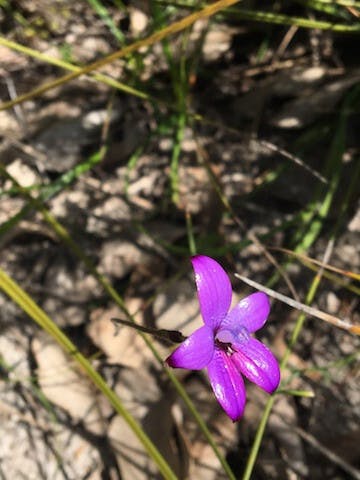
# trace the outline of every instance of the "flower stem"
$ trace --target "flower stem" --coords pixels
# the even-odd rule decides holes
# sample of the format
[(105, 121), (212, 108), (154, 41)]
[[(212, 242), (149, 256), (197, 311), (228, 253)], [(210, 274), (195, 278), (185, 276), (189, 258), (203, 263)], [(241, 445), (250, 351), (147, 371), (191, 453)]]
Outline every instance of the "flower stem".
[[(260, 421), (248, 460), (241, 480), (250, 480), (252, 473), (259, 451), (269, 417), (273, 407), (276, 396), (272, 395), (267, 401), (262, 417)], [(283, 371), (287, 364), (292, 350), (299, 336), (306, 318), (306, 315), (302, 313), (298, 316), (290, 341), (283, 357), (280, 363), (280, 370)], [(305, 303), (310, 304), (313, 300), (321, 279), (321, 271), (314, 278), (310, 287)]]
[[(64, 226), (58, 222), (56, 218), (50, 213), (40, 199), (32, 197), (6, 170), (0, 163), (0, 174), (11, 181), (28, 200), (30, 205), (40, 212), (43, 216), (44, 220), (49, 224), (58, 236), (64, 243), (84, 264), (98, 282), (118, 306), (129, 320), (134, 324), (134, 318), (127, 309), (126, 305), (123, 299), (108, 281), (107, 278), (98, 271), (90, 258), (83, 251), (72, 238)], [(196, 421), (223, 468), (224, 471), (230, 480), (236, 480), (229, 465), (217, 446), (210, 432), (181, 383), (170, 369), (165, 369), (166, 373)], [(140, 331), (139, 333), (152, 353), (159, 365), (163, 365), (163, 361), (159, 353), (150, 339)], [(164, 478), (171, 478), (170, 476)]]
[(266, 403), (264, 411), (256, 433), (256, 434), (250, 454), (248, 458), (244, 474), (243, 475), (242, 480), (249, 480), (251, 476), (260, 447), (269, 416), (271, 412), (274, 402), (276, 396), (271, 396)]
[(168, 480), (176, 480), (177, 477), (167, 462), (152, 441), (144, 431), (142, 427), (124, 406), (120, 399), (116, 394), (107, 384), (103, 378), (93, 367), (88, 360), (83, 356), (72, 342), (33, 300), (23, 289), (0, 268), (0, 290), (2, 290), (25, 312), (45, 331), (51, 335), (56, 341), (74, 360), (83, 370), (88, 377), (107, 398), (114, 408), (124, 419), (147, 451), (149, 455), (157, 465), (163, 477)]
[(188, 242), (190, 253), (192, 256), (196, 255), (197, 251), (196, 246), (193, 229), (191, 215), (187, 210), (185, 214), (186, 219), (186, 223), (188, 239)]

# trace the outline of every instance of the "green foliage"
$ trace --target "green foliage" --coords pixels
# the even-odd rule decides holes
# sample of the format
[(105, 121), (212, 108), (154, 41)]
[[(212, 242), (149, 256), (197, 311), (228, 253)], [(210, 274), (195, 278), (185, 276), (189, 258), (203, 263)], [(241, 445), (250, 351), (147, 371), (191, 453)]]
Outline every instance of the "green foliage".
[[(265, 234), (251, 235), (241, 222), (237, 212), (273, 188), (289, 172), (290, 166), (282, 160), (269, 168), (248, 194), (242, 195), (239, 205), (232, 205), (205, 155), (201, 155), (201, 144), (197, 144), (195, 165), (204, 170), (219, 205), (222, 230), (235, 224), (242, 233), (240, 240), (224, 242), (222, 231), (203, 228), (198, 218), (187, 210), (180, 202), (181, 178), (179, 173), (184, 157), (183, 145), (186, 132), (190, 131), (195, 144), (202, 129), (211, 128), (222, 134), (242, 136), (242, 129), (204, 116), (196, 111), (196, 90), (192, 88), (192, 79), (202, 75), (202, 51), (209, 25), (204, 28), (195, 45), (190, 42), (195, 22), (209, 20), (209, 24), (230, 21), (249, 30), (255, 25), (259, 40), (254, 56), (256, 66), (262, 66), (272, 47), (272, 32), (286, 26), (309, 30), (318, 29), (356, 37), (360, 32), (359, 20), (350, 11), (360, 9), (359, 2), (314, 0), (292, 1), (304, 15), (293, 17), (280, 4), (271, 3), (265, 11), (243, 8), (234, 1), (217, 2), (206, 6), (197, 1), (173, 2), (154, 0), (150, 2), (149, 35), (130, 44), (127, 33), (117, 26), (112, 18), (113, 5), (127, 15), (127, 8), (121, 1), (107, 2), (87, 0), (92, 9), (121, 49), (84, 67), (74, 64), (73, 45), (65, 42), (57, 44), (61, 60), (10, 39), (1, 37), (0, 44), (39, 62), (71, 72), (1, 104), (0, 110), (11, 109), (84, 77), (92, 82), (105, 84), (112, 92), (137, 97), (153, 114), (151, 132), (139, 140), (135, 149), (125, 161), (126, 170), (123, 194), (127, 202), (132, 203), (129, 187), (131, 175), (136, 169), (142, 156), (165, 138), (172, 143), (167, 157), (168, 193), (156, 210), (167, 209), (171, 215), (181, 217), (187, 234), (175, 243), (149, 231), (142, 221), (133, 218), (132, 226), (164, 250), (164, 254), (178, 261), (197, 252), (230, 259), (252, 244), (257, 245), (272, 263), (270, 284), (277, 284), (286, 277), (288, 268), (295, 260), (288, 261), (279, 266), (266, 248), (279, 234), (287, 238), (293, 252), (306, 252), (322, 238), (331, 243), (338, 238), (345, 215), (349, 210), (360, 181), (360, 164), (358, 160), (347, 190), (343, 192), (344, 155), (347, 149), (347, 130), (349, 118), (359, 106), (359, 89), (356, 85), (345, 97), (337, 115), (317, 121), (302, 131), (293, 145), (295, 154), (303, 158), (321, 144), (328, 142), (328, 152), (319, 172), (327, 183), (318, 182), (309, 201), (278, 220)], [(24, 206), (0, 226), (0, 240), (10, 233), (33, 212), (37, 212), (77, 261), (84, 265), (111, 301), (121, 309), (129, 322), (135, 321), (128, 311), (124, 299), (77, 242), (73, 233), (65, 228), (51, 212), (47, 204), (53, 198), (86, 178), (105, 162), (110, 135), (104, 124), (104, 135), (96, 151), (55, 179), (23, 188), (1, 165), (0, 174), (11, 184), (0, 193), (0, 200), (10, 195), (23, 199)], [(123, 416), (143, 444), (165, 478), (176, 478), (167, 462), (90, 362), (23, 289), (4, 272), (0, 270), (0, 288), (45, 331), (55, 338), (110, 401), (117, 412)], [(227, 477), (234, 480), (234, 474), (213, 438), (212, 434), (181, 383), (171, 371), (164, 369), (164, 374), (181, 398), (216, 455)], [(258, 428), (243, 476), (244, 480), (251, 478), (261, 445), (268, 420), (277, 397), (281, 394), (309, 397), (311, 392), (284, 387), (268, 400)], [(22, 29), (22, 38), (47, 38), (48, 28), (41, 16), (29, 22), (20, 10), (11, 11), (10, 1), (0, 0), (0, 5)], [(341, 285), (354, 295), (359, 293), (358, 287), (315, 268), (317, 272), (309, 286), (306, 303), (313, 303), (323, 275), (334, 285), (342, 281)], [(144, 81), (148, 56), (153, 55), (161, 42), (164, 81), (155, 76)], [(281, 365), (282, 371), (289, 370), (288, 360), (300, 337), (306, 318), (302, 313), (297, 318)], [(98, 70), (126, 57), (123, 82)], [(143, 335), (147, 347), (161, 368), (162, 359), (153, 342)], [(335, 201), (340, 215), (330, 232), (327, 228)], [(36, 393), (44, 408), (51, 413), (51, 405), (38, 389)], [(338, 366), (350, 364), (354, 359), (354, 354), (333, 363)], [(320, 369), (324, 377), (329, 373), (330, 366)], [(216, 76), (221, 68), (217, 65), (210, 74)], [(243, 166), (239, 158), (239, 172)]]

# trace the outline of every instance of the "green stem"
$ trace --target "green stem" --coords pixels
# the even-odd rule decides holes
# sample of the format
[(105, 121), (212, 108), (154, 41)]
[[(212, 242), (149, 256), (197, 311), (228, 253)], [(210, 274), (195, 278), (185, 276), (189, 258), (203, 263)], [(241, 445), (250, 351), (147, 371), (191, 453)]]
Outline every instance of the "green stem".
[(351, 25), (341, 24), (325, 21), (313, 20), (300, 17), (294, 17), (281, 14), (277, 14), (269, 12), (254, 11), (243, 9), (232, 9), (228, 12), (235, 16), (244, 20), (284, 25), (293, 25), (304, 28), (312, 29), (314, 28), (322, 30), (326, 30), (345, 33), (360, 33), (360, 25), (357, 23)]
[[(96, 270), (91, 261), (83, 252), (72, 239), (67, 232), (45, 208), (37, 205), (37, 209), (41, 211), (45, 219), (52, 227), (60, 237), (80, 259), (84, 262), (87, 267), (103, 287), (104, 289), (122, 310), (131, 321), (134, 321), (123, 300), (113, 287), (108, 283), (107, 279)], [(209, 430), (199, 414), (195, 406), (187, 394), (185, 390), (172, 371), (166, 368), (167, 374), (181, 397), (196, 421), (204, 435), (208, 443), (209, 443), (227, 475), (230, 480), (236, 480), (228, 464), (215, 443)], [(140, 332), (139, 333), (158, 362), (163, 366), (163, 361), (159, 354), (148, 337)]]
[(104, 5), (100, 1), (96, 0), (87, 0), (88, 2), (103, 21), (106, 24), (110, 31), (118, 41), (120, 45), (124, 44), (126, 39), (123, 33), (117, 27), (108, 11)]
[(251, 476), (257, 457), (260, 448), (267, 423), (269, 417), (275, 400), (275, 396), (271, 396), (267, 401), (264, 411), (259, 424), (250, 454), (248, 458), (245, 470), (241, 480), (250, 480)]
[[(265, 408), (260, 421), (245, 469), (242, 480), (250, 480), (253, 470), (260, 448), (266, 427), (267, 423), (275, 401), (276, 395), (271, 395), (266, 403)], [(287, 364), (289, 357), (302, 329), (306, 316), (305, 314), (300, 314), (297, 320), (288, 346), (280, 364), (280, 370), (283, 371)], [(309, 291), (305, 303), (310, 304), (313, 300), (320, 281), (320, 276), (316, 274)]]
[(108, 399), (117, 412), (121, 415), (138, 438), (158, 467), (165, 479), (176, 480), (177, 477), (153, 443), (135, 419), (126, 409), (115, 393), (106, 383), (99, 373), (95, 370), (87, 359), (80, 353), (76, 347), (70, 340), (46, 314), (43, 310), (38, 307), (28, 294), (23, 290), (0, 268), (0, 288), (45, 331), (51, 335), (56, 341), (82, 368), (87, 375), (98, 388)]
[[(36, 59), (61, 68), (74, 72), (81, 72), (81, 67), (57, 58), (53, 57), (10, 40), (0, 36), (0, 45), (2, 45)], [(107, 85), (134, 96), (144, 99), (150, 100), (152, 98), (147, 93), (140, 91), (130, 86), (120, 82), (106, 75), (94, 71), (91, 76), (98, 81)]]
[[(244, 20), (273, 24), (296, 26), (309, 29), (316, 29), (347, 33), (360, 33), (360, 24), (355, 22), (350, 25), (325, 21), (309, 19), (302, 17), (298, 17), (264, 11), (246, 9), (240, 8), (229, 8), (225, 11), (221, 12), (221, 16), (229, 16)], [(194, 9), (195, 7), (180, 1), (175, 2), (168, 0), (156, 0), (160, 4), (167, 5), (171, 4), (180, 8)]]
[[(346, 121), (349, 109), (355, 102), (359, 94), (359, 88), (355, 87), (344, 100), (332, 145), (331, 145), (327, 168), (332, 170), (332, 178), (330, 184), (323, 201), (320, 205), (321, 223), (326, 217), (334, 198), (335, 192), (340, 180), (341, 162), (342, 156), (345, 149), (345, 141)], [(271, 396), (268, 400), (255, 437), (242, 480), (249, 480), (251, 476), (260, 447), (268, 419), (274, 403), (275, 397)], [(280, 364), (280, 369), (282, 372), (287, 365), (289, 357), (296, 342), (299, 336), (305, 321), (306, 315), (302, 313), (297, 320), (288, 346)], [(305, 303), (309, 305), (313, 300), (323, 274), (322, 268), (316, 276), (315, 276), (308, 292)], [(320, 228), (318, 224), (318, 219), (315, 219), (309, 228), (311, 239), (311, 244), (314, 242), (320, 232)], [(337, 228), (342, 219), (340, 215), (336, 226), (332, 233), (330, 242), (334, 242)], [(345, 197), (342, 207), (343, 209), (349, 202), (349, 192)], [(350, 183), (350, 192), (354, 187), (355, 181)], [(355, 178), (358, 173), (358, 167), (354, 173)], [(317, 203), (320, 203), (320, 199), (317, 199)]]
[(172, 152), (170, 167), (170, 177), (172, 200), (176, 206), (178, 202), (179, 198), (179, 159), (181, 151), (182, 140), (183, 140), (186, 123), (186, 113), (182, 112), (178, 114), (174, 142), (174, 146)]
[(187, 210), (185, 215), (186, 219), (186, 223), (188, 240), (188, 241), (190, 253), (192, 256), (196, 255), (197, 251), (194, 235), (191, 215)]
[(176, 34), (187, 28), (200, 19), (211, 17), (220, 11), (238, 2), (240, 0), (220, 0), (205, 6), (201, 11), (193, 13), (154, 33), (144, 39), (136, 41), (115, 52), (92, 63), (47, 83), (41, 85), (30, 92), (19, 96), (12, 100), (0, 104), (0, 111), (8, 109), (16, 105), (32, 98), (43, 94), (49, 90), (58, 87), (83, 75), (89, 74), (117, 60), (125, 57), (137, 51), (143, 47), (148, 47), (166, 38), (167, 36)]
[[(0, 174), (12, 181), (17, 186), (19, 190), (29, 201), (32, 206), (42, 214), (45, 220), (52, 228), (58, 236), (81, 261), (85, 264), (88, 269), (101, 285), (107, 293), (119, 307), (130, 321), (134, 323), (134, 318), (127, 309), (124, 301), (108, 281), (105, 276), (99, 273), (91, 260), (69, 235), (69, 233), (46, 208), (39, 199), (32, 197), (27, 190), (22, 187), (6, 170), (0, 163)], [(197, 411), (195, 406), (182, 385), (171, 370), (165, 369), (168, 376), (173, 385), (193, 416), (207, 441), (210, 445), (227, 475), (230, 480), (236, 480), (230, 467), (218, 448), (208, 428)], [(151, 351), (153, 355), (160, 365), (163, 366), (163, 361), (157, 350), (145, 334), (139, 332), (147, 346)]]
[[(212, 448), (215, 454), (220, 462), (223, 469), (227, 476), (231, 480), (236, 480), (236, 478), (225, 458), (220, 451), (218, 447), (213, 439), (209, 429), (200, 415), (194, 404), (186, 393), (185, 395), (180, 394), (185, 404), (200, 428), (204, 435), (207, 441)], [(172, 370), (166, 369), (168, 375), (178, 391), (180, 393), (178, 386), (182, 387)]]

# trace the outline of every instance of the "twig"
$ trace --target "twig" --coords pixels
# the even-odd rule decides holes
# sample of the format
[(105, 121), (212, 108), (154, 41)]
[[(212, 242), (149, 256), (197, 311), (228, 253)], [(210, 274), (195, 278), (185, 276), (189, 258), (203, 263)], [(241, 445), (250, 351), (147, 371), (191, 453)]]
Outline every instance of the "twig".
[(292, 426), (292, 427), (300, 437), (316, 449), (326, 457), (333, 463), (340, 467), (343, 470), (357, 480), (360, 480), (360, 471), (348, 463), (339, 456), (326, 447), (321, 443), (313, 436), (302, 429), (301, 428)]
[(320, 319), (337, 327), (359, 336), (360, 336), (360, 325), (355, 325), (351, 323), (347, 322), (327, 313), (306, 305), (273, 290), (262, 285), (239, 274), (235, 273), (235, 276), (247, 284), (288, 305), (313, 317)]
[(282, 57), (285, 52), (285, 51), (290, 43), (297, 32), (299, 28), (297, 25), (291, 25), (284, 36), (281, 42), (274, 55), (273, 59), (272, 64), (276, 64), (277, 63), (279, 58)]
[[(19, 124), (26, 130), (27, 126), (26, 124), (26, 120), (23, 113), (22, 106), (19, 104), (15, 105), (14, 106), (14, 112)], [(10, 99), (12, 100), (16, 99), (17, 95), (17, 93), (15, 85), (13, 79), (9, 76), (5, 76), (5, 80), (7, 87)]]
[(279, 154), (297, 164), (310, 173), (324, 184), (328, 184), (328, 180), (317, 171), (309, 166), (304, 162), (296, 156), (281, 148), (265, 140), (260, 140), (259, 143), (268, 149)]
[(153, 33), (144, 39), (138, 40), (124, 47), (81, 68), (71, 72), (63, 76), (57, 78), (53, 81), (43, 84), (29, 92), (19, 96), (12, 100), (0, 104), (0, 111), (5, 110), (32, 98), (43, 94), (49, 90), (62, 85), (79, 77), (95, 71), (117, 60), (125, 57), (137, 51), (141, 48), (150, 46), (165, 39), (167, 36), (176, 34), (189, 27), (198, 20), (210, 17), (230, 6), (235, 4), (240, 0), (218, 0), (217, 2), (207, 5), (202, 9), (179, 20), (160, 30)]
[(169, 341), (173, 343), (182, 343), (187, 338), (180, 332), (176, 330), (157, 329), (143, 326), (128, 320), (116, 318), (111, 318), (111, 322), (114, 324), (115, 330), (114, 336), (118, 335), (119, 331), (119, 325), (124, 325), (142, 332), (145, 333), (150, 334), (163, 340)]
[(355, 280), (360, 280), (360, 275), (353, 272), (344, 270), (334, 266), (327, 263), (320, 262), (320, 261), (303, 254), (281, 247), (268, 247), (269, 250), (273, 250), (282, 252), (300, 259), (304, 261), (305, 263), (309, 263), (317, 265), (321, 265), (325, 269), (346, 276)]
[(255, 244), (268, 260), (277, 270), (287, 285), (291, 293), (295, 299), (299, 299), (298, 295), (287, 273), (265, 246), (253, 232), (247, 230), (245, 225), (236, 214), (227, 198), (223, 194), (216, 176), (211, 166), (206, 153), (196, 138), (197, 148), (197, 154), (199, 159), (199, 163), (203, 165), (205, 168), (222, 203), (231, 215), (233, 219), (242, 231), (246, 233), (249, 239)]

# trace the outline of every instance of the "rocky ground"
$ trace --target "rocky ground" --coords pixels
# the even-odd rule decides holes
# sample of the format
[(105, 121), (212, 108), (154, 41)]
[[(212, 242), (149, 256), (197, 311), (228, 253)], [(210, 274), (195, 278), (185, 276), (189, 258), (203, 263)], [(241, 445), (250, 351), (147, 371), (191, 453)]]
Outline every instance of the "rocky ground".
[[(300, 229), (300, 214), (313, 200), (320, 183), (318, 171), (330, 184), (334, 172), (326, 161), (334, 154), (333, 141), (345, 99), (360, 82), (358, 59), (349, 55), (349, 43), (358, 41), (357, 37), (341, 37), (328, 32), (302, 31), (269, 26), (267, 51), (259, 62), (260, 26), (224, 21), (195, 27), (189, 39), (190, 57), (198, 62), (188, 97), (189, 109), (202, 115), (203, 121), (190, 120), (181, 143), (178, 202), (171, 202), (170, 161), (174, 141), (171, 128), (174, 112), (165, 106), (114, 91), (92, 79), (78, 79), (0, 114), (1, 162), (12, 176), (36, 197), (40, 185), (50, 185), (99, 150), (107, 125), (107, 151), (102, 161), (47, 199), (46, 206), (121, 295), (139, 323), (153, 327), (176, 329), (187, 335), (201, 323), (189, 256), (186, 216), (191, 217), (198, 251), (219, 258), (231, 276), (238, 299), (251, 291), (231, 274), (238, 272), (265, 284), (277, 273), (253, 238), (270, 247), (295, 248)], [(62, 243), (40, 213), (30, 208), (20, 221), (7, 230), (1, 228), (28, 203), (7, 178), (1, 184), (0, 233), (0, 266), (22, 286), (93, 362), (149, 434), (180, 478), (212, 480), (225, 477), (213, 452), (137, 332), (122, 326), (117, 335), (110, 319), (122, 315), (81, 261)], [(157, 479), (157, 471), (128, 427), (53, 341), (2, 294), (0, 298), (0, 412), (2, 428), (0, 473), (3, 479)], [(359, 443), (360, 433), (359, 338), (318, 320), (308, 318), (283, 375), (286, 388), (312, 392), (311, 398), (278, 395), (254, 474), (255, 479), (327, 478), (331, 479), (360, 478)], [(88, 63), (119, 48), (112, 34), (86, 2), (48, 2), (44, 0), (24, 0), (1, 11), (0, 24), (3, 35), (52, 56), (64, 58), (65, 53), (76, 64)], [(331, 243), (329, 263), (345, 271), (360, 272), (360, 219), (359, 188), (350, 189), (359, 159), (358, 116), (353, 112), (347, 118), (336, 193), (318, 235), (307, 253), (320, 261)], [(178, 375), (235, 472), (241, 475), (267, 396), (249, 384), (245, 417), (237, 424), (231, 423), (216, 403), (203, 372), (178, 371)], [(0, 45), (0, 94), (3, 102), (59, 75), (58, 69)], [(342, 285), (324, 277), (312, 303), (316, 308), (359, 324), (359, 284), (341, 274)], [(144, 55), (137, 87), (163, 99), (171, 98), (171, 82), (162, 48), (158, 45)], [(274, 300), (268, 325), (259, 335), (281, 359), (298, 313)], [(114, 21), (124, 26), (128, 42), (147, 33), (151, 19), (148, 8), (130, 5), (126, 14), (110, 5)], [(287, 262), (287, 272), (301, 301), (306, 298), (314, 273), (298, 261)], [(104, 73), (130, 83), (135, 71), (125, 59), (105, 67)], [(272, 288), (292, 296), (282, 277)], [(154, 339), (163, 359), (169, 354), (171, 347)], [(281, 264), (289, 257), (271, 251)]]

